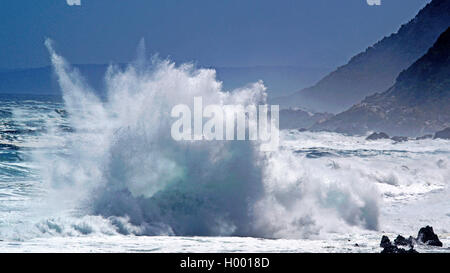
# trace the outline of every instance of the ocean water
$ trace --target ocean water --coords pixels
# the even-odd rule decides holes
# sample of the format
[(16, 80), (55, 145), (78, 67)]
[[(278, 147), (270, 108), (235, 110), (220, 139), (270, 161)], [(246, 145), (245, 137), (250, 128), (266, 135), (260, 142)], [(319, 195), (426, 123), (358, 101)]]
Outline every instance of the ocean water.
[[(395, 143), (389, 140), (367, 141), (362, 137), (354, 137), (331, 133), (317, 133), (290, 131), (282, 131), (282, 146), (270, 160), (271, 166), (265, 196), (254, 203), (264, 207), (260, 220), (271, 226), (266, 232), (268, 236), (232, 234), (201, 234), (179, 234), (174, 230), (168, 232), (167, 227), (153, 228), (146, 232), (143, 223), (132, 222), (129, 215), (124, 214), (117, 217), (87, 208), (84, 202), (77, 203), (64, 197), (66, 189), (48, 185), (42, 168), (62, 168), (55, 162), (42, 164), (43, 158), (58, 161), (59, 157), (73, 159), (67, 139), (76, 134), (70, 123), (62, 102), (44, 98), (30, 100), (4, 97), (0, 103), (1, 122), (0, 183), (0, 252), (7, 252), (88, 252), (92, 251), (111, 252), (243, 252), (379, 252), (379, 240), (383, 234), (394, 236), (398, 234), (415, 236), (419, 228), (426, 225), (432, 225), (444, 243), (444, 248), (418, 247), (419, 251), (450, 251), (450, 203), (449, 198), (450, 156), (450, 142), (445, 140), (413, 140), (402, 143)], [(192, 211), (208, 209), (209, 204), (197, 204), (197, 208), (191, 207)], [(115, 196), (111, 196), (110, 202), (114, 202)], [(81, 162), (73, 161), (75, 167)], [(234, 200), (229, 200), (231, 209)]]
[(212, 69), (198, 69), (189, 64), (176, 65), (169, 61), (156, 60), (146, 61), (142, 53), (135, 63), (126, 68), (112, 66), (105, 75), (106, 95), (100, 98), (78, 72), (53, 50), (51, 43), (46, 42), (62, 93), (62, 100), (46, 97), (25, 97), (3, 96), (0, 101), (0, 252), (380, 252), (379, 243), (382, 235), (416, 236), (419, 228), (431, 224), (444, 244), (443, 248), (416, 246), (419, 252), (450, 251), (450, 140), (414, 140), (398, 143), (388, 140), (366, 141), (364, 136), (347, 136), (335, 133), (280, 131), (280, 146), (272, 152), (260, 152), (260, 143), (247, 141), (174, 141), (170, 135), (170, 109), (179, 102), (191, 105), (193, 96), (202, 96), (204, 102), (221, 105), (265, 103), (265, 86), (261, 81), (226, 93)]

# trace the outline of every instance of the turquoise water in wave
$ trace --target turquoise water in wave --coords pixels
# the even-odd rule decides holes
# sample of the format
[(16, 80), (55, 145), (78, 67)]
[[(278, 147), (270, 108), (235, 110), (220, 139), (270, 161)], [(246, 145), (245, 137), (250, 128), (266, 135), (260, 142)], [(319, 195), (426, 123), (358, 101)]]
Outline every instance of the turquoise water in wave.
[[(434, 226), (444, 244), (444, 248), (434, 249), (422, 246), (416, 248), (422, 252), (449, 251), (450, 237), (450, 211), (448, 178), (450, 174), (450, 142), (442, 140), (410, 141), (398, 144), (388, 140), (369, 142), (363, 137), (353, 137), (330, 133), (302, 133), (295, 131), (283, 131), (280, 151), (271, 156), (265, 177), (265, 190), (281, 200), (286, 209), (281, 211), (278, 203), (269, 204), (259, 217), (267, 217), (267, 224), (285, 223), (288, 228), (274, 234), (275, 240), (262, 238), (211, 236), (166, 236), (156, 228), (154, 236), (142, 236), (142, 226), (136, 225), (126, 217), (112, 217), (107, 209), (94, 211), (79, 204), (64, 207), (64, 191), (57, 192), (63, 198), (50, 199), (48, 192), (59, 185), (49, 185), (43, 173), (54, 171), (64, 174), (63, 165), (51, 165), (52, 160), (64, 159), (76, 168), (78, 162), (68, 142), (76, 132), (71, 126), (62, 101), (58, 97), (4, 96), (0, 97), (0, 252), (48, 251), (81, 252), (95, 251), (108, 252), (237, 252), (375, 252), (379, 251), (379, 239), (383, 233), (393, 237), (400, 233), (406, 236), (414, 235), (421, 226), (429, 224)], [(363, 226), (349, 211), (357, 215), (364, 202), (376, 200), (371, 209), (376, 213), (364, 215), (366, 221), (372, 221), (377, 224), (377, 228)], [(191, 207), (194, 214), (197, 209), (209, 208), (209, 204), (200, 203), (198, 208)], [(163, 206), (174, 207), (177, 203), (171, 203), (172, 199), (166, 199)], [(106, 192), (107, 201), (113, 203), (116, 197)]]

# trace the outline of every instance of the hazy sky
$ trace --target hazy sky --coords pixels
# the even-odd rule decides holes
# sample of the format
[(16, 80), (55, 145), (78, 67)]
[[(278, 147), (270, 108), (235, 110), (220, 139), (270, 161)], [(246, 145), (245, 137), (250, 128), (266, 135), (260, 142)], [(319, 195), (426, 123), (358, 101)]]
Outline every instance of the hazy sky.
[(244, 66), (267, 65), (317, 66), (332, 67), (343, 64), (354, 54), (364, 49), (384, 36), (396, 31), (400, 25), (410, 20), (430, 0), (382, 0), (381, 6), (369, 6), (365, 0), (80, 0), (0, 0), (0, 68), (17, 68), (49, 65), (49, 58), (44, 46), (45, 36), (54, 40), (58, 50), (72, 63), (94, 63), (127, 62), (133, 57), (137, 44), (141, 37), (145, 38), (149, 52), (158, 53), (164, 57), (169, 56), (176, 61), (194, 61), (203, 66)]

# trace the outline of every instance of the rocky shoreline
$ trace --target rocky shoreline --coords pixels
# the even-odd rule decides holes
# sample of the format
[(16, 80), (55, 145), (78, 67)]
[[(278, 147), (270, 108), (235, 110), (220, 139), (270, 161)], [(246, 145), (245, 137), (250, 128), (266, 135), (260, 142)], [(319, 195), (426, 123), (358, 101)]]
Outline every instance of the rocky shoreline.
[[(367, 140), (392, 139), (394, 142), (404, 142), (410, 140), (410, 138), (403, 136), (396, 136), (390, 137), (387, 133), (383, 132), (375, 132), (366, 137), (366, 141)], [(449, 127), (437, 132), (433, 135), (429, 134), (415, 138), (415, 140), (434, 139), (445, 139), (449, 140), (450, 138), (450, 127)]]
[(416, 238), (411, 236), (407, 239), (401, 235), (397, 236), (393, 243), (390, 240), (388, 236), (383, 235), (381, 239), (380, 245), (383, 249), (381, 253), (393, 254), (414, 253), (419, 253), (414, 248), (415, 245), (421, 244), (430, 246), (435, 247), (442, 247), (443, 245), (436, 234), (431, 226), (427, 226), (420, 229)]

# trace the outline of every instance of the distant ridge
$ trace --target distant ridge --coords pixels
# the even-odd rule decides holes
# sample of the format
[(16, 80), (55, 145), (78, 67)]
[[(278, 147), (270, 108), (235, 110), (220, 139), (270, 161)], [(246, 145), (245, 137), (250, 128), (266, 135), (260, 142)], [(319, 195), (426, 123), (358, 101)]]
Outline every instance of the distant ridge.
[(408, 67), (425, 53), (434, 43), (438, 37), (450, 24), (450, 0), (434, 0), (422, 9), (413, 20), (401, 26), (398, 32), (387, 37), (370, 47), (366, 51), (355, 56), (346, 65), (342, 66), (322, 79), (315, 85), (297, 92), (291, 95), (274, 99), (270, 103), (280, 104), (282, 108), (295, 107), (301, 107), (320, 112), (328, 112), (337, 113), (344, 110), (368, 96), (378, 92), (382, 92), (392, 86), (400, 72)]
[[(319, 79), (329, 71), (329, 68), (315, 67), (269, 66), (257, 66), (253, 67), (213, 67), (217, 73), (217, 79), (223, 82), (223, 87), (226, 91), (241, 87), (259, 80), (263, 80), (265, 85), (268, 89), (269, 96), (275, 94), (286, 94), (295, 90), (299, 85), (304, 86), (308, 86)], [(50, 66), (45, 67), (25, 69), (7, 70), (0, 70), (0, 94), (60, 94), (59, 86), (57, 83)], [(104, 88), (103, 78), (108, 66), (107, 64), (78, 64), (74, 65), (93, 87), (101, 93)], [(118, 64), (124, 66), (127, 64)]]
[[(60, 95), (61, 93), (60, 88), (53, 73), (52, 67), (46, 65), (46, 67), (23, 69), (8, 70), (0, 72), (0, 94), (14, 94), (19, 95), (19, 94), (42, 95)], [(107, 65), (99, 64), (82, 64), (80, 65), (74, 65), (95, 89), (100, 90), (103, 83), (103, 77), (107, 69)]]
[(410, 136), (416, 136), (433, 133), (450, 126), (450, 28), (448, 28), (439, 38), (430, 50), (405, 71), (400, 74), (395, 84), (385, 92), (368, 97), (360, 103), (324, 122), (315, 125), (312, 129), (336, 131), (345, 133), (360, 134), (370, 131), (380, 131), (392, 134)]

